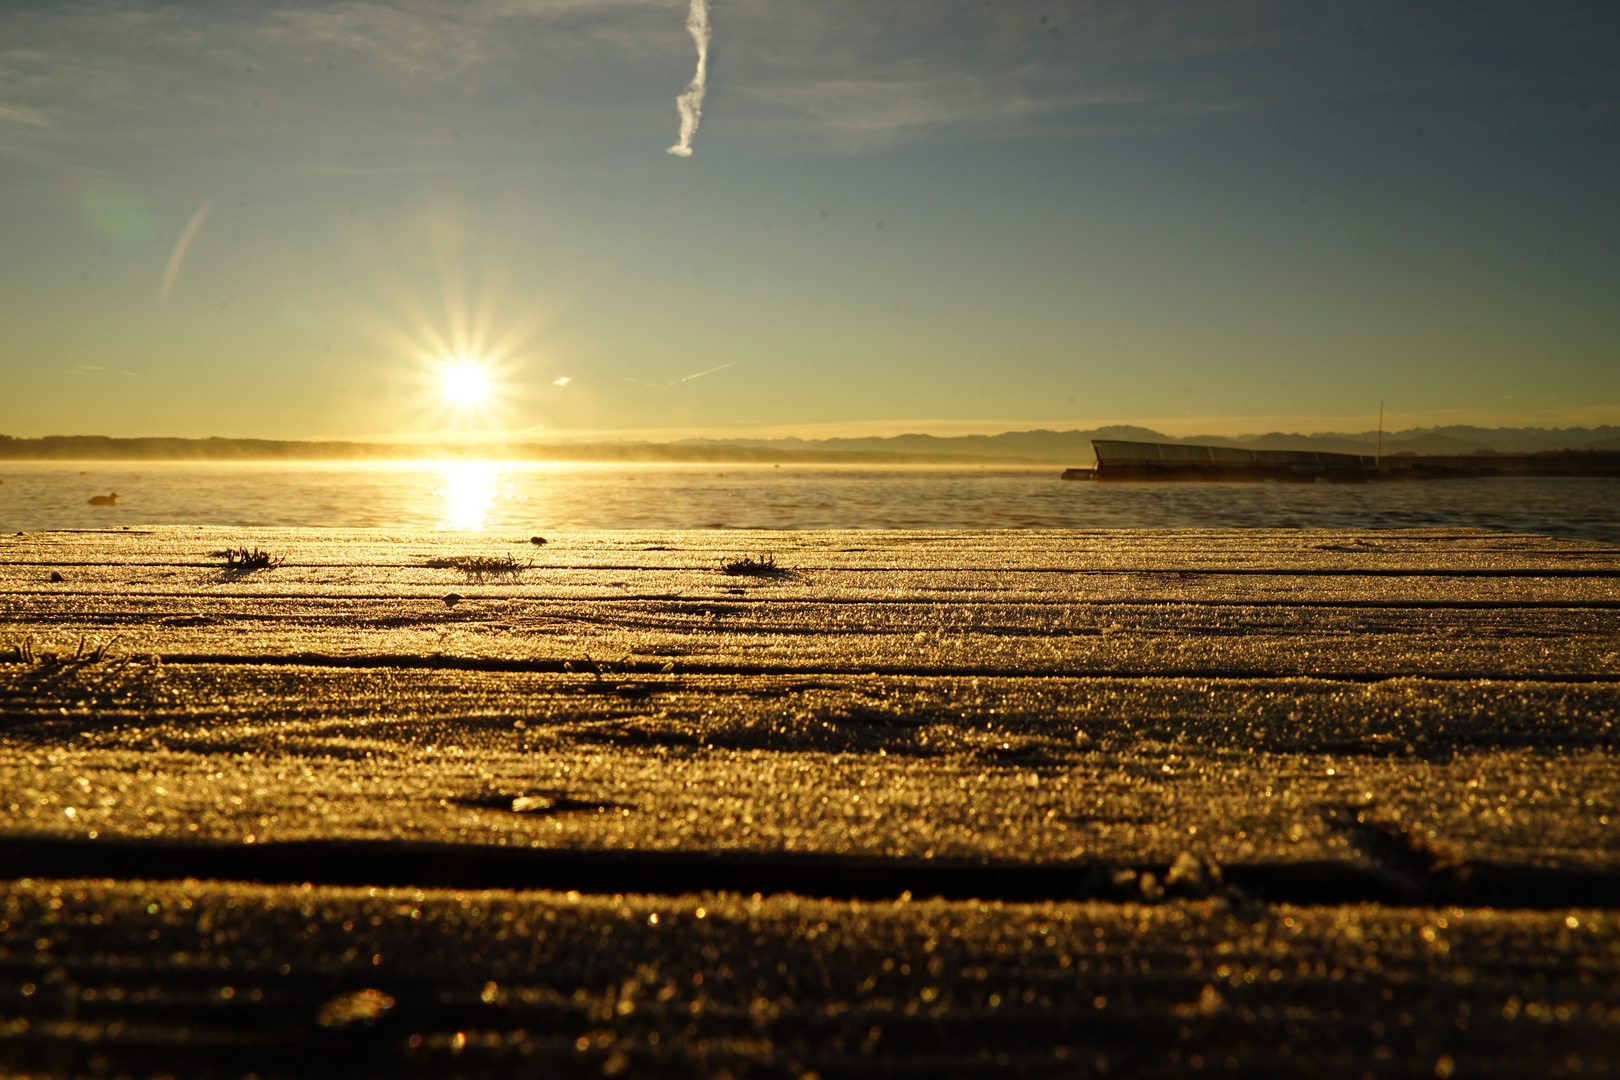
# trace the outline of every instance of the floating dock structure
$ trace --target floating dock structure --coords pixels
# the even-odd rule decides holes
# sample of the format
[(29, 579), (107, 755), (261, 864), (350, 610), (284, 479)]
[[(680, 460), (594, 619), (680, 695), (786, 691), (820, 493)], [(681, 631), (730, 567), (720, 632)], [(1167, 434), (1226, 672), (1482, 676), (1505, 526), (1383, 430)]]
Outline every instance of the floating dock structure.
[(1093, 440), (1097, 461), (1095, 469), (1068, 469), (1063, 479), (1212, 481), (1351, 482), (1481, 477), (1485, 476), (1620, 477), (1620, 451), (1562, 451), (1528, 454), (1413, 455), (1409, 453), (1375, 456), (1314, 451), (1252, 450), (1236, 447)]

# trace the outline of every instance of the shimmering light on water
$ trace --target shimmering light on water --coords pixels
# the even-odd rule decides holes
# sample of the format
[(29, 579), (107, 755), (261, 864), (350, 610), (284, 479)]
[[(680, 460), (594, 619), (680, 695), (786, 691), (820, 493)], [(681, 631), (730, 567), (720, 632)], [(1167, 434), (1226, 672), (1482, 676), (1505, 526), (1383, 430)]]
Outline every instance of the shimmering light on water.
[[(1620, 481), (1616, 479), (1485, 479), (1355, 485), (1305, 484), (1105, 484), (1060, 481), (1061, 469), (792, 467), (518, 463), (365, 463), (205, 464), (0, 462), (0, 532), (174, 524), (513, 530), (525, 536), (566, 528), (966, 529), (1470, 526), (1620, 542)], [(116, 507), (89, 507), (90, 495), (119, 492)]]
[(442, 486), (434, 490), (434, 494), (444, 499), (444, 514), (441, 527), (457, 530), (482, 530), (489, 524), (497, 497), (500, 474), (498, 466), (490, 463), (472, 462), (445, 463), (441, 471)]

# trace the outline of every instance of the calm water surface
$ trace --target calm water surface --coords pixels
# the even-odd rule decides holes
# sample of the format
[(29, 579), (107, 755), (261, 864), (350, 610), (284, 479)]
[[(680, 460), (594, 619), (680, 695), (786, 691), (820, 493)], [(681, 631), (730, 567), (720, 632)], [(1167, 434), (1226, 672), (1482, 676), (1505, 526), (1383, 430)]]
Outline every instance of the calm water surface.
[[(158, 464), (144, 463), (8, 463), (0, 466), (0, 528), (7, 532), (168, 524), (465, 529), (623, 528), (912, 529), (1472, 526), (1620, 542), (1620, 479), (1488, 479), (1358, 485), (1300, 484), (1101, 484), (1060, 481), (1061, 469), (800, 467), (472, 463)], [(115, 507), (89, 506), (89, 497), (117, 491)]]

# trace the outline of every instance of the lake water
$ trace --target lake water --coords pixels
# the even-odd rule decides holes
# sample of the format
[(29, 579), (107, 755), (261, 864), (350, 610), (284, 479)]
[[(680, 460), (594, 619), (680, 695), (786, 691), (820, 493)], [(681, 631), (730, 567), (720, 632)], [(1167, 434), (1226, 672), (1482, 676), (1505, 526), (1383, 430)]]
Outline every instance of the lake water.
[[(945, 529), (1471, 526), (1620, 542), (1620, 479), (1502, 478), (1356, 485), (1304, 484), (1095, 483), (1061, 481), (1059, 468), (914, 468), (513, 463), (373, 463), (217, 464), (0, 462), (0, 529), (6, 532), (174, 524), (540, 531), (563, 528)], [(90, 506), (89, 497), (117, 491), (116, 507)]]

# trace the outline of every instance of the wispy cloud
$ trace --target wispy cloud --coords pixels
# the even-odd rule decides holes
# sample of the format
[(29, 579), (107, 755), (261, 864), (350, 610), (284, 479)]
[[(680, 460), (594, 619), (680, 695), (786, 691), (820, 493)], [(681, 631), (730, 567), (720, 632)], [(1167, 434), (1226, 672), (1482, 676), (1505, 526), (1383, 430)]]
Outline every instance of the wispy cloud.
[(43, 110), (28, 107), (11, 105), (0, 103), (0, 124), (10, 124), (34, 127), (48, 127), (53, 123)]
[(389, 162), (359, 159), (352, 151), (358, 130), (375, 149), (422, 147), (442, 153), (451, 127), (500, 123), (506, 136), (520, 117), (597, 116), (633, 102), (651, 113), (663, 99), (647, 63), (691, 55), (678, 26), (669, 26), (670, 0), (506, 0), (464, 5), (415, 0), (342, 0), (319, 4), (289, 2), (195, 8), (178, 5), (44, 5), (7, 13), (6, 33), (0, 37), (0, 152), (73, 164), (110, 160), (122, 146), (162, 157), (175, 143), (205, 150), (209, 158), (274, 140), (279, 165), (338, 158), (354, 168), (387, 169)]
[(820, 145), (837, 150), (870, 150), (951, 130), (967, 134), (983, 134), (987, 129), (1018, 127), (1082, 107), (1111, 108), (1151, 105), (1158, 99), (1144, 92), (1118, 88), (1087, 89), (1069, 86), (1039, 86), (1039, 69), (1017, 69), (1003, 72), (969, 73), (933, 69), (923, 62), (893, 64), (887, 70), (810, 80), (790, 86), (751, 86), (735, 88), (766, 108), (794, 113), (804, 134)]
[(619, 62), (631, 62), (636, 51), (657, 49), (661, 37), (641, 14), (656, 15), (669, 4), (655, 0), (535, 0), (454, 5), (416, 0), (352, 0), (322, 6), (266, 6), (258, 30), (265, 41), (290, 49), (330, 50), (375, 72), (387, 70), (411, 78), (461, 86), (507, 80), (520, 70), (532, 75), (549, 67), (587, 65), (609, 58)]
[(283, 1), (249, 5), (36, 5), (9, 12), (0, 48), (0, 151), (21, 155), (55, 152), (65, 161), (101, 160), (121, 146), (163, 154), (165, 140), (217, 157), (242, 140), (280, 167), (387, 172), (443, 164), (452, 131), (468, 136), (458, 149), (494, 167), (500, 156), (471, 152), (471, 128), (489, 129), (482, 149), (503, 148), (508, 161), (538, 141), (571, 132), (601, 139), (638, 137), (667, 110), (668, 88), (699, 46), (697, 70), (681, 100), (681, 136), (673, 152), (689, 150), (706, 102), (728, 106), (706, 130), (761, 145), (814, 153), (878, 150), (907, 141), (1146, 129), (1317, 104), (1470, 108), (1499, 122), (1559, 94), (1610, 102), (1613, 92), (1591, 82), (1610, 66), (1591, 58), (1614, 34), (1596, 5), (1552, 6), (1528, 17), (1514, 0), (1439, 0), (1421, 9), (1393, 0), (1234, 0), (1216, 5), (1165, 0), (937, 1), (926, 4), (872, 4), (863, 0), (726, 0), (722, 34), (710, 49), (707, 0), (497, 0), (469, 5), (420, 0)]
[(761, 138), (786, 137), (809, 149), (863, 151), (930, 137), (981, 138), (1036, 133), (1133, 132), (1204, 121), (1213, 116), (1273, 117), (1278, 110), (1391, 106), (1473, 111), (1497, 122), (1604, 69), (1602, 62), (1567, 62), (1613, 36), (1613, 27), (1592, 9), (1544, 10), (1528, 26), (1522, 7), (1496, 0), (1468, 4), (1443, 2), (1420, 11), (1389, 0), (1244, 0), (1216, 5), (1157, 0), (1072, 0), (1058, 5), (950, 0), (928, 5), (878, 5), (801, 0), (737, 1), (727, 6), (725, 67), (716, 71), (716, 90), (742, 99), (727, 115), (727, 126)]

